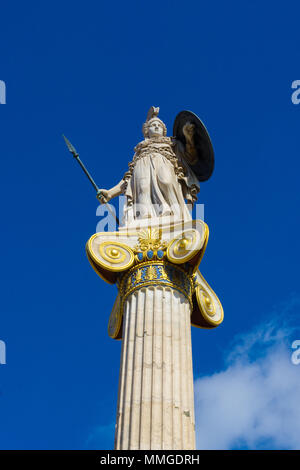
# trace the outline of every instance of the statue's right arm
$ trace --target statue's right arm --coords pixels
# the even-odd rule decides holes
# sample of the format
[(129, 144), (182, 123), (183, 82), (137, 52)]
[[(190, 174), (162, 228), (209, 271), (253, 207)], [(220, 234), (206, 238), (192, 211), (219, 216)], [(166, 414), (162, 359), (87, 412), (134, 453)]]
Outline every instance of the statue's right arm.
[(122, 187), (124, 183), (124, 182), (123, 178), (117, 185), (108, 190), (102, 189), (99, 190), (100, 195), (98, 198), (101, 203), (104, 204), (108, 202), (115, 197), (116, 197), (123, 193), (123, 191)]

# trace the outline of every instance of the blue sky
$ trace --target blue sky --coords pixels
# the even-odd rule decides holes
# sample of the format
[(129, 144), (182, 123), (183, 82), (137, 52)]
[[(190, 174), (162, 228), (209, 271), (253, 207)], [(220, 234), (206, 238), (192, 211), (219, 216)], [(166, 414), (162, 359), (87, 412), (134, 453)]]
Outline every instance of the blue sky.
[[(212, 178), (201, 186), (199, 202), (205, 204), (205, 219), (210, 229), (210, 239), (201, 270), (223, 303), (225, 318), (223, 325), (214, 331), (192, 329), (194, 372), (196, 382), (206, 379), (205, 386), (215, 387), (210, 378), (234, 368), (234, 378), (239, 367), (235, 358), (228, 363), (228, 351), (258, 328), (265, 331), (276, 310), (276, 328), (280, 333), (270, 345), (264, 336), (258, 336), (251, 361), (263, 373), (260, 344), (267, 362), (271, 346), (280, 355), (282, 377), (290, 386), (290, 394), (300, 383), (300, 369), (288, 360), (290, 343), (298, 338), (299, 260), (299, 136), (300, 106), (292, 103), (292, 82), (300, 78), (299, 20), (300, 2), (248, 1), (163, 1), (152, 4), (140, 1), (118, 2), (7, 2), (1, 6), (0, 53), (0, 79), (6, 82), (6, 105), (0, 105), (1, 140), (1, 266), (0, 339), (6, 342), (7, 363), (0, 365), (0, 449), (112, 449), (121, 344), (110, 339), (107, 334), (107, 323), (117, 288), (105, 284), (97, 277), (86, 259), (85, 242), (95, 231), (97, 202), (92, 188), (66, 150), (60, 134), (66, 134), (74, 144), (101, 187), (109, 188), (119, 181), (133, 155), (133, 147), (142, 139), (141, 128), (150, 105), (161, 106), (160, 114), (171, 134), (174, 117), (183, 109), (192, 110), (203, 120), (210, 133), (215, 150), (216, 166)], [(281, 440), (283, 412), (279, 413), (275, 436), (265, 427), (256, 438), (246, 422), (234, 433), (224, 425), (224, 439), (206, 445), (233, 448), (297, 448), (300, 434), (296, 424), (291, 423), (291, 437)], [(269, 399), (278, 397), (276, 386)], [(284, 321), (289, 321), (289, 327), (282, 331)], [(204, 409), (198, 406), (199, 420)], [(265, 375), (272, 381), (272, 370)], [(248, 370), (249, 361), (241, 370)]]

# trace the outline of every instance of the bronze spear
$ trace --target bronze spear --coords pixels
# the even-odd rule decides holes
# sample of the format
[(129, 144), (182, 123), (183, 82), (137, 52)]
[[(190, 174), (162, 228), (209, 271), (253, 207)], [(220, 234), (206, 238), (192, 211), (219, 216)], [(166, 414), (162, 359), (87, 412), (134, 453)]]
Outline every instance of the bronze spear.
[[(63, 137), (68, 148), (70, 152), (77, 161), (93, 186), (96, 191), (96, 196), (99, 201), (102, 195), (102, 194), (100, 190), (92, 177), (79, 157), (79, 155), (74, 147), (68, 139), (63, 135)], [(111, 209), (109, 205), (107, 205), (107, 207), (110, 213), (115, 219), (118, 225), (119, 225), (119, 220), (118, 218)]]

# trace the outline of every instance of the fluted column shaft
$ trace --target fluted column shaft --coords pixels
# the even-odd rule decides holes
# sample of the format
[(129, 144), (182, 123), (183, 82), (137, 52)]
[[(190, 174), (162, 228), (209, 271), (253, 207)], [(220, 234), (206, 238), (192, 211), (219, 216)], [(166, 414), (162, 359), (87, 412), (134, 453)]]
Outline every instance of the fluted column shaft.
[(116, 449), (195, 449), (193, 380), (190, 313), (190, 303), (184, 295), (171, 287), (158, 285), (140, 288), (129, 295), (124, 303), (123, 334), (123, 342), (122, 346), (115, 444)]

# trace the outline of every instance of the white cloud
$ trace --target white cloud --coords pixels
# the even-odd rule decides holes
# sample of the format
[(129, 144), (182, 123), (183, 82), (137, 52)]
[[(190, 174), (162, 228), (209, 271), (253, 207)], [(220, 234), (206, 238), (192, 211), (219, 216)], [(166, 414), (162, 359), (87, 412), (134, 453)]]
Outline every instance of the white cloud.
[[(300, 449), (300, 366), (293, 365), (291, 361), (291, 336), (295, 334), (296, 329), (283, 324), (282, 320), (287, 315), (280, 315), (251, 332), (236, 339), (232, 348), (226, 359), (226, 369), (211, 376), (202, 377), (196, 380), (195, 387), (196, 434), (198, 449), (235, 449), (239, 448), (260, 449)], [(286, 313), (295, 307), (295, 301), (287, 307)]]

